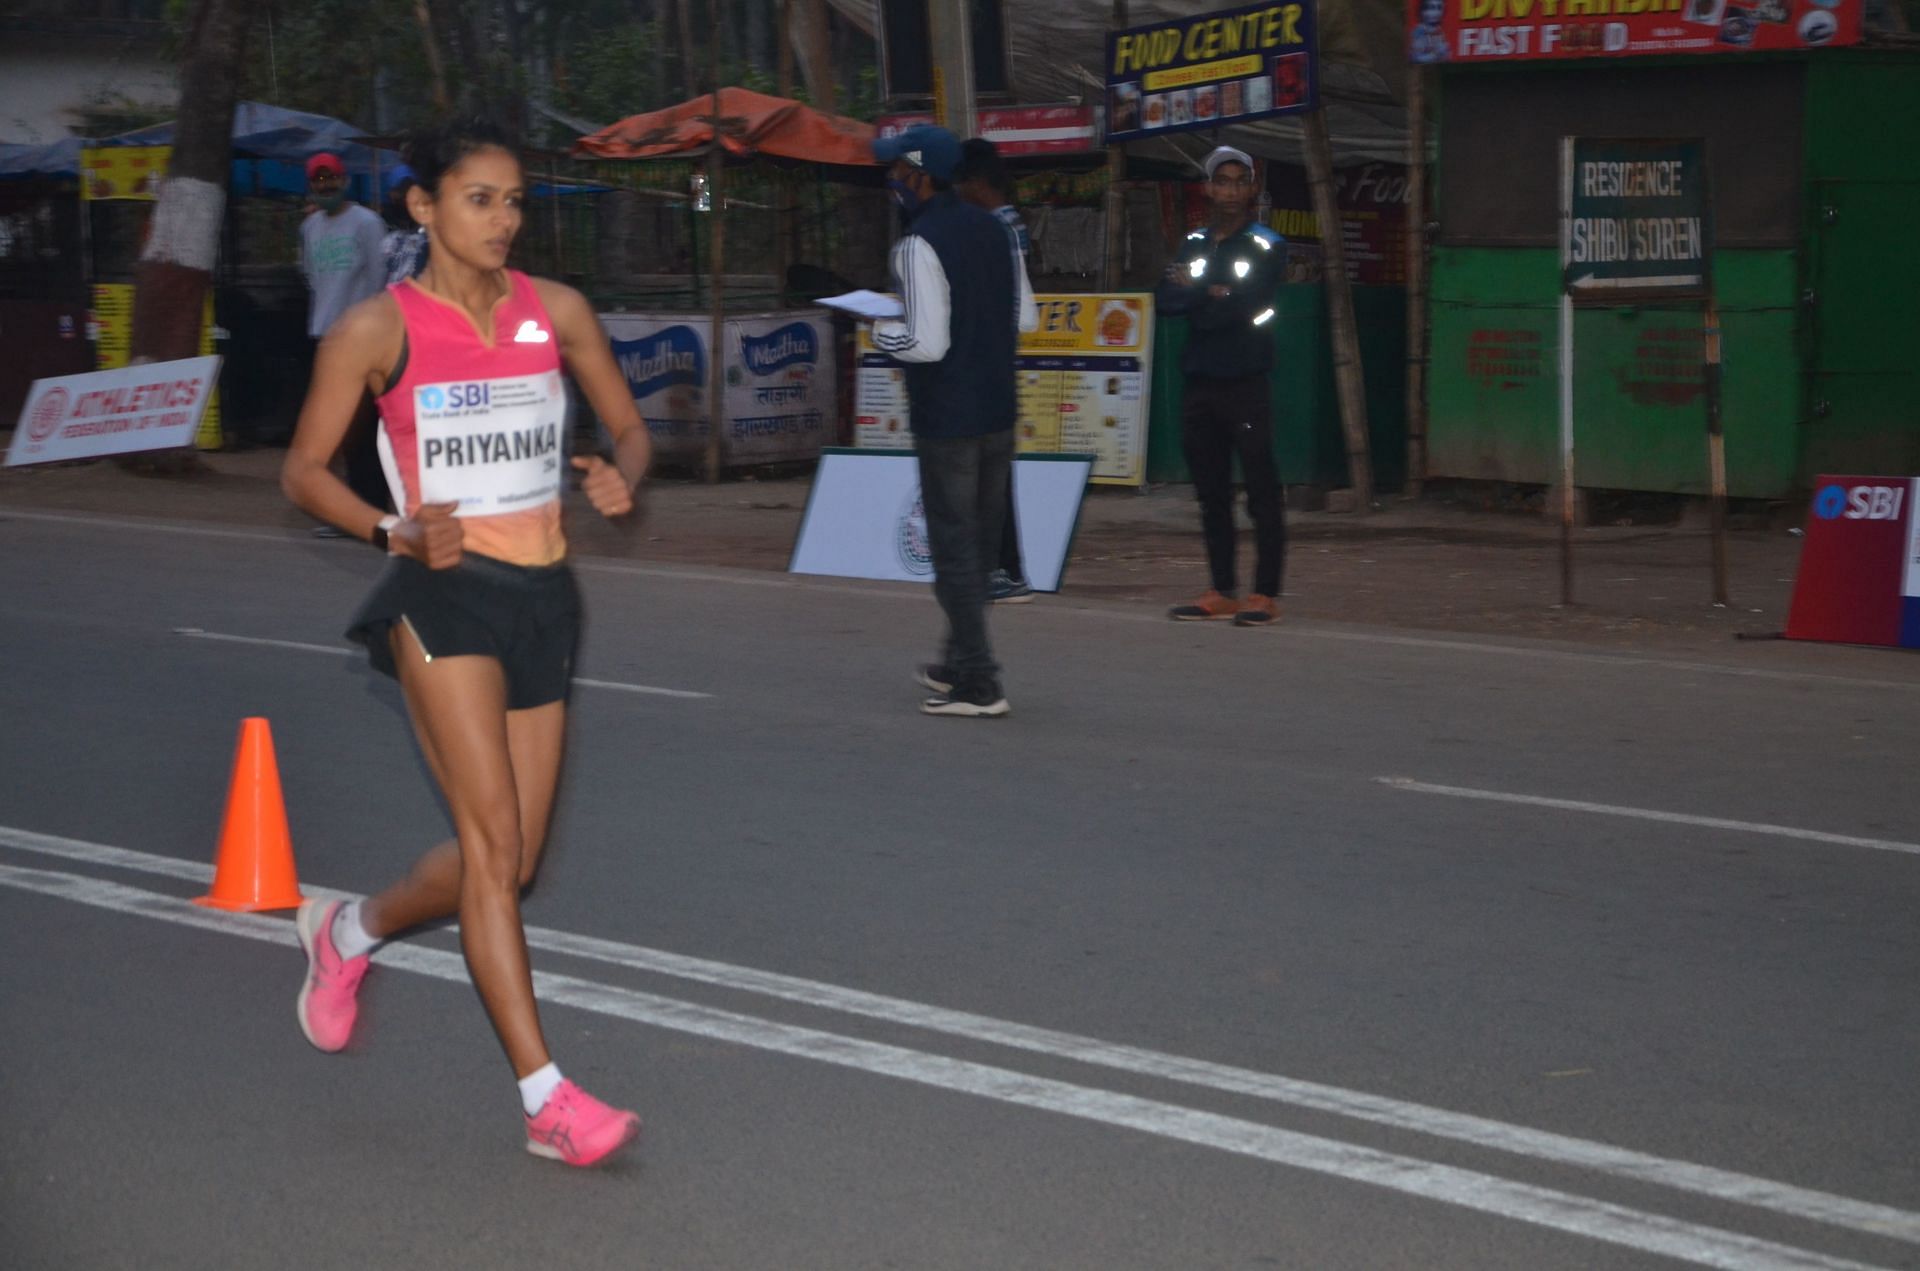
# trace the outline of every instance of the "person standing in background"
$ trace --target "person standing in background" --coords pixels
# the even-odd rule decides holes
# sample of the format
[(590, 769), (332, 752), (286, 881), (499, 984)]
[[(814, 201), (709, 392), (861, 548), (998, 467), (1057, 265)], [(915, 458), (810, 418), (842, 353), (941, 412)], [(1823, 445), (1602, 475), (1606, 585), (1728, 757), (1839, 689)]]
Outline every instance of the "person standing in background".
[(935, 693), (920, 704), (923, 714), (969, 717), (1005, 716), (1010, 711), (987, 632), (987, 576), (997, 555), (1009, 488), (1017, 404), (1014, 364), (1017, 332), (1037, 326), (1037, 314), (1024, 267), (1005, 227), (990, 214), (961, 200), (951, 187), (962, 156), (959, 140), (945, 128), (923, 125), (873, 142), (874, 157), (889, 166), (888, 185), (908, 224), (889, 262), (904, 314), (874, 323), (872, 338), (877, 350), (903, 364), (937, 599), (948, 622), (941, 662), (921, 666), (915, 678)]
[[(376, 213), (347, 199), (347, 179), (339, 156), (323, 152), (310, 157), (306, 166), (309, 195), (315, 209), (301, 224), (300, 265), (310, 292), (308, 334), (315, 348), (337, 319), (352, 306), (380, 292), (387, 284), (384, 223)], [(341, 446), (348, 486), (366, 502), (386, 509), (392, 505), (376, 449), (373, 402), (365, 397)], [(314, 531), (316, 537), (334, 538), (343, 536), (333, 525), (322, 525)]]
[[(1168, 612), (1175, 621), (1230, 619), (1240, 626), (1270, 625), (1277, 618), (1285, 548), (1284, 501), (1273, 453), (1270, 375), (1275, 355), (1272, 322), (1285, 264), (1285, 239), (1254, 219), (1253, 161), (1246, 153), (1224, 145), (1213, 150), (1204, 161), (1211, 211), (1210, 224), (1190, 234), (1155, 292), (1160, 313), (1189, 318), (1189, 337), (1180, 360), (1185, 379), (1181, 426), (1183, 450), (1198, 498), (1212, 586), (1205, 594)], [(1236, 454), (1242, 468), (1249, 512), (1255, 527), (1256, 557), (1252, 592), (1238, 599), (1232, 470)]]
[[(972, 138), (963, 143), (961, 162), (953, 188), (963, 200), (994, 214), (1008, 229), (1021, 258), (1023, 272), (1030, 257), (1031, 241), (1027, 228), (1012, 200), (1012, 181), (995, 143), (984, 138)], [(1010, 484), (997, 567), (988, 576), (989, 599), (995, 603), (1026, 603), (1035, 595), (1026, 580), (1017, 529), (1014, 493)]]
[(410, 168), (400, 163), (383, 179), (388, 188), (384, 200), (384, 217), (388, 228), (383, 240), (386, 285), (390, 286), (418, 275), (426, 263), (427, 241), (426, 228), (415, 222), (407, 205), (407, 193), (415, 184)]

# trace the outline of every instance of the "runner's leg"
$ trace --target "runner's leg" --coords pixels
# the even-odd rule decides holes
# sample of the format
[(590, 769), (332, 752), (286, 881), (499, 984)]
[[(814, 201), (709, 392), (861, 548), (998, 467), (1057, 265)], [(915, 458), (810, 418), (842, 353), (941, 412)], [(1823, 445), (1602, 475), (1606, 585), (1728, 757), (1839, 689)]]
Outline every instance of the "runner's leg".
[[(393, 636), (400, 681), (416, 728), (433, 761), (455, 825), (459, 868), (457, 888), (461, 941), (472, 979), (517, 1076), (522, 1078), (549, 1063), (549, 1056), (539, 1023), (519, 909), (519, 892), (526, 865), (502, 667), (490, 657), (444, 656), (430, 666), (404, 626)], [(547, 728), (532, 727), (528, 740), (557, 753), (564, 705), (553, 703)], [(534, 767), (557, 773), (558, 755), (529, 755)]]
[[(532, 882), (546, 841), (564, 747), (565, 712), (563, 702), (507, 714), (508, 741), (519, 805), (522, 843), (520, 881), (523, 888)], [(420, 856), (406, 877), (365, 901), (361, 908), (361, 923), (367, 933), (381, 940), (392, 939), (415, 926), (453, 916), (458, 912), (462, 871), (458, 840), (447, 839)], [(423, 753), (440, 789), (446, 789), (446, 778), (439, 758), (425, 732), (416, 730)]]

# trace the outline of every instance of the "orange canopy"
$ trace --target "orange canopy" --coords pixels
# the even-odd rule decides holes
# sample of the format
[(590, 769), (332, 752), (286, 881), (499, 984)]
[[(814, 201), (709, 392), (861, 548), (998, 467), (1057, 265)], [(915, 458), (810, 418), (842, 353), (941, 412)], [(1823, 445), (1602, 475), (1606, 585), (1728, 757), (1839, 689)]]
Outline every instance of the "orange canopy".
[[(719, 142), (727, 152), (744, 157), (759, 154), (811, 162), (872, 167), (873, 126), (856, 120), (819, 111), (796, 101), (729, 86), (720, 91)], [(579, 158), (640, 159), (706, 152), (714, 141), (713, 94), (706, 94), (658, 111), (632, 116), (576, 141), (573, 152)]]

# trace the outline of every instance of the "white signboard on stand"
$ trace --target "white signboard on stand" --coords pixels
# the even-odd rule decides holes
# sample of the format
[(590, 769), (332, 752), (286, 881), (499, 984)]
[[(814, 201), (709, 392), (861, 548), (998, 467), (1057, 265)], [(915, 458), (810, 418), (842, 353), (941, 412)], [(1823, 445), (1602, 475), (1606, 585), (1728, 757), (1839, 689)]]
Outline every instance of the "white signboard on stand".
[[(933, 564), (921, 502), (917, 460), (911, 451), (824, 449), (797, 537), (789, 572), (900, 581), (932, 582)], [(1015, 516), (1028, 583), (1037, 591), (1057, 592), (1095, 458), (1092, 454), (1017, 455), (1013, 467)]]
[(6, 460), (6, 467), (191, 446), (218, 375), (220, 357), (208, 356), (36, 380), (22, 408)]

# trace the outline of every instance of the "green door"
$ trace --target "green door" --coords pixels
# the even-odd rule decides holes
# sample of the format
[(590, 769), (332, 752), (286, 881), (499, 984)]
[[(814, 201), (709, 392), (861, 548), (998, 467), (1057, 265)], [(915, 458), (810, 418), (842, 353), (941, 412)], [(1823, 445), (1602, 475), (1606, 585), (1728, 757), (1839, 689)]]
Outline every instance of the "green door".
[(1920, 378), (1915, 369), (1915, 335), (1920, 332), (1920, 236), (1914, 228), (1913, 208), (1920, 203), (1920, 182), (1895, 173), (1887, 180), (1831, 180), (1814, 182), (1809, 188), (1809, 276), (1803, 297), (1810, 343), (1809, 413), (1802, 473), (1808, 482), (1822, 473), (1920, 475)]

